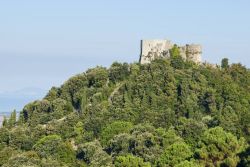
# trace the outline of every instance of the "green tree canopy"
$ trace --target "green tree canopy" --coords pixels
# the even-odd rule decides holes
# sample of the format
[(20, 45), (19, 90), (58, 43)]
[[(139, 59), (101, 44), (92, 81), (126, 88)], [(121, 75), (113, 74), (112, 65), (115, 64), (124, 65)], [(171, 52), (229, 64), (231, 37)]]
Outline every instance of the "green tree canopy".
[(221, 127), (214, 127), (216, 128), (209, 129), (205, 131), (201, 141), (202, 141), (202, 144), (200, 149), (198, 149), (197, 154), (198, 155), (200, 160), (204, 165), (209, 166), (213, 165), (218, 166), (231, 166), (229, 167), (237, 166), (238, 161), (239, 163), (239, 158), (238, 154), (242, 151), (244, 151), (245, 147), (244, 139), (239, 139), (230, 133), (225, 132)]

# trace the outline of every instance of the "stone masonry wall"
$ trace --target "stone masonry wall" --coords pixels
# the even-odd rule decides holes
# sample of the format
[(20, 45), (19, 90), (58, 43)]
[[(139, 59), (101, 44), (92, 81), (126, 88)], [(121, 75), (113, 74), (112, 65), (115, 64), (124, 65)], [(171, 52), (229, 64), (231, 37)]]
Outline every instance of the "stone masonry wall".
[[(153, 60), (157, 58), (166, 58), (170, 57), (170, 50), (174, 45), (168, 40), (142, 40), (141, 43), (141, 48), (140, 63), (143, 64), (149, 63)], [(194, 61), (196, 63), (201, 63), (202, 46), (201, 45), (193, 44), (188, 45), (187, 43), (187, 45), (179, 47), (180, 53), (180, 54), (184, 60)]]

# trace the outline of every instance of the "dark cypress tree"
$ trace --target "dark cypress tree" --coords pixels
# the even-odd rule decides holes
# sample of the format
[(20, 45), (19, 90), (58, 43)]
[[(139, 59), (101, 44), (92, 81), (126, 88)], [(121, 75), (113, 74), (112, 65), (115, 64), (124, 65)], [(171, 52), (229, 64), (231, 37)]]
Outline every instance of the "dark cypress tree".
[(226, 69), (229, 68), (229, 59), (227, 58), (223, 58), (221, 62), (221, 67), (222, 69)]

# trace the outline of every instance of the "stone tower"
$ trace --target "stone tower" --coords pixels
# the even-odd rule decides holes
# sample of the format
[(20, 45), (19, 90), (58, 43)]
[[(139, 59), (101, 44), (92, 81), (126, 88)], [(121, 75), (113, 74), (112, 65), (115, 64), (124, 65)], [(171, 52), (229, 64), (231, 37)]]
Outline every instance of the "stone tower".
[(141, 50), (140, 63), (143, 64), (149, 63), (153, 60), (157, 58), (163, 57), (167, 57), (166, 58), (170, 56), (169, 51), (173, 46), (173, 44), (168, 40), (141, 40)]
[[(149, 63), (153, 60), (159, 58), (169, 58), (170, 56), (170, 49), (173, 48), (174, 45), (168, 40), (142, 40), (141, 43), (141, 49), (140, 62), (141, 64), (145, 64)], [(185, 60), (192, 61), (196, 63), (201, 63), (202, 47), (201, 45), (195, 44), (187, 44), (187, 45), (179, 47), (180, 52), (180, 56)]]
[(186, 45), (186, 55), (188, 60), (193, 61), (196, 63), (201, 63), (202, 59), (201, 57), (202, 55), (202, 46), (197, 44), (193, 44), (189, 45)]

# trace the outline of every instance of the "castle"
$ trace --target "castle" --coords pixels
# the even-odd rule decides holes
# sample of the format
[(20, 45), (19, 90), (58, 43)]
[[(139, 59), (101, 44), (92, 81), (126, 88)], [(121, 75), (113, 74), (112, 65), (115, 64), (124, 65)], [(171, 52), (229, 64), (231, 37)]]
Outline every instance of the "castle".
[[(168, 40), (141, 40), (141, 49), (140, 62), (141, 64), (145, 64), (149, 63), (153, 60), (157, 58), (169, 58), (170, 56), (170, 49), (171, 49), (175, 46)], [(197, 63), (201, 63), (202, 46), (197, 44), (186, 44), (188, 45), (178, 47), (180, 52), (180, 56), (185, 60), (193, 61), (193, 62)]]

